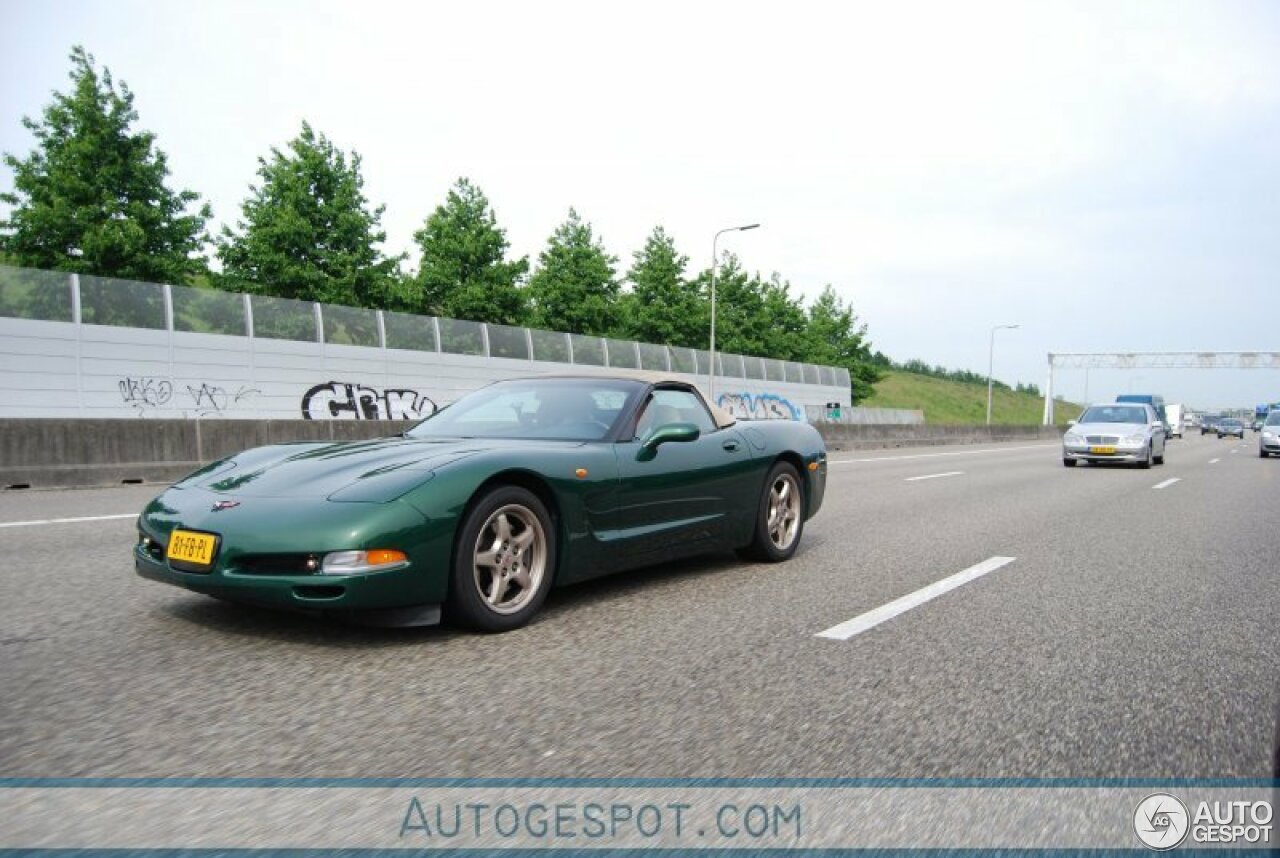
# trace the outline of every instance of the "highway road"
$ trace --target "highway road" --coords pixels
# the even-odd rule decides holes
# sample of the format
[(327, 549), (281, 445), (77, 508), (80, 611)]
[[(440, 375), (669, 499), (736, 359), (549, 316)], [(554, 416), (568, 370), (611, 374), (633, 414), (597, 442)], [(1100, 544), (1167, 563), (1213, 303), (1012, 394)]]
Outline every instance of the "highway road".
[[(1252, 432), (1244, 442), (1192, 436), (1171, 442), (1166, 465), (1150, 469), (1061, 467), (1057, 444), (1036, 443), (833, 454), (826, 506), (807, 527), (798, 557), (783, 565), (749, 564), (727, 556), (650, 569), (555, 592), (533, 625), (505, 636), (481, 636), (447, 629), (379, 630), (229, 605), (135, 577), (130, 560), (134, 515), (158, 487), (0, 493), (0, 776), (280, 776), (1263, 777), (1271, 775), (1280, 695), (1280, 527), (1280, 459), (1260, 460)], [(901, 601), (943, 580), (956, 586), (934, 598)]]

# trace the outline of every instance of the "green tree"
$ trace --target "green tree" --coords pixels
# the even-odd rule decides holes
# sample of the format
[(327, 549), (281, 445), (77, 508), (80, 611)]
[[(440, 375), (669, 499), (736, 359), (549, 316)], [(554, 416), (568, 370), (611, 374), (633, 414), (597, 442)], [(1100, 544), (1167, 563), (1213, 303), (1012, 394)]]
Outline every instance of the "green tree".
[(505, 232), (497, 226), (496, 217), (482, 191), (465, 178), (460, 178), (448, 194), (445, 202), (432, 213), (414, 237), (422, 253), (421, 265), (413, 283), (417, 312), (507, 325), (522, 324), (526, 319), (527, 296), (519, 285), (528, 271), (528, 258), (506, 261), (509, 245)]
[[(772, 357), (767, 351), (768, 335), (767, 330), (772, 323), (765, 315), (764, 283), (757, 277), (747, 274), (735, 254), (725, 251), (722, 256), (716, 273), (716, 351)], [(704, 269), (695, 280), (698, 290), (707, 302), (710, 295), (710, 269)]]
[(762, 309), (766, 323), (763, 334), (764, 344), (763, 356), (795, 361), (806, 360), (806, 339), (808, 328), (808, 317), (801, 301), (790, 293), (790, 285), (775, 272), (769, 280), (761, 285)]
[(200, 198), (193, 190), (172, 191), (164, 183), (169, 174), (166, 155), (154, 146), (154, 134), (130, 129), (138, 119), (133, 94), (123, 81), (116, 85), (109, 70), (96, 71), (94, 58), (78, 45), (70, 51), (72, 89), (66, 94), (55, 92), (40, 122), (24, 116), (23, 125), (34, 134), (37, 146), (25, 159), (6, 153), (3, 162), (13, 170), (13, 192), (0, 194), (0, 200), (12, 207), (9, 217), (0, 222), (0, 253), (13, 264), (105, 276), (184, 284), (208, 270), (202, 250), (208, 240), (204, 227), (212, 212), (206, 204), (193, 213), (187, 209)]
[(685, 279), (688, 258), (677, 251), (673, 239), (658, 225), (648, 237), (643, 248), (633, 254), (634, 263), (626, 275), (633, 288), (622, 296), (621, 330), (624, 336), (647, 342), (686, 347), (705, 347), (708, 321), (708, 307), (705, 296), (699, 294), (696, 285)]
[(259, 158), (260, 185), (251, 185), (236, 232), (225, 227), (217, 251), (223, 266), (223, 282), (240, 290), (291, 298), (377, 308), (395, 302), (399, 265), (404, 256), (387, 257), (378, 248), (387, 235), (379, 226), (385, 206), (371, 209), (363, 191), (360, 156), (354, 152), (350, 158), (304, 121), (300, 135), (289, 143), (285, 153), (273, 146), (270, 159)]
[(529, 289), (533, 302), (534, 324), (548, 329), (595, 335), (608, 335), (615, 332), (618, 322), (618, 301), (620, 290), (615, 268), (618, 260), (606, 252), (601, 241), (594, 236), (591, 225), (583, 221), (572, 207), (567, 220), (556, 229), (539, 258), (539, 268), (530, 278)]
[(832, 286), (827, 285), (809, 309), (806, 336), (806, 361), (847, 368), (850, 374), (852, 399), (855, 403), (871, 395), (874, 383), (882, 377), (866, 336), (866, 326), (860, 324), (852, 309), (837, 296)]

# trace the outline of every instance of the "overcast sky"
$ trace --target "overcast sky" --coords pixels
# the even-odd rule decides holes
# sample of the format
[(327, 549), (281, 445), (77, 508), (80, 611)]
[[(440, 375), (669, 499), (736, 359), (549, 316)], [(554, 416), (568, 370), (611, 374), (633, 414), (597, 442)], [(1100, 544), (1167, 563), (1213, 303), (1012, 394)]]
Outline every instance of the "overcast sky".
[[(197, 190), (213, 205), (215, 224), (235, 221), (260, 157), (297, 135), (304, 118), (342, 149), (362, 154), (368, 198), (386, 206), (387, 252), (412, 250), (412, 234), (460, 175), (472, 178), (488, 195), (517, 255), (536, 256), (571, 205), (590, 221), (624, 270), (653, 227), (662, 224), (699, 269), (710, 264), (712, 234), (722, 227), (759, 220), (762, 229), (721, 239), (752, 270), (780, 273), (808, 299), (830, 282), (866, 324), (873, 347), (888, 355), (986, 373), (991, 326), (1021, 324), (996, 336), (996, 377), (1045, 385), (1047, 352), (1280, 350), (1280, 3), (1268, 2), (775, 2), (303, 2), (148, 2), (117, 0), (0, 0), (0, 150), (25, 156), (33, 143), (20, 118), (39, 115), (53, 90), (66, 91), (71, 45), (81, 44), (134, 91), (141, 123), (169, 156), (173, 186)], [(1206, 408), (1280, 400), (1280, 368), (1253, 371), (1093, 370), (1087, 383), (1090, 400), (1140, 390)], [(1077, 370), (1058, 373), (1055, 390), (1079, 401), (1086, 375)]]

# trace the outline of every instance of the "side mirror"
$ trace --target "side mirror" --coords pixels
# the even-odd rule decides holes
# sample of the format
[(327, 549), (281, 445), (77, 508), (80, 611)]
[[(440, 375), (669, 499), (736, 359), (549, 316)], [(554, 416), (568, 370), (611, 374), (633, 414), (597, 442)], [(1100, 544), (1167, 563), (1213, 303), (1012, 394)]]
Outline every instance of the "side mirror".
[(640, 461), (649, 461), (655, 457), (659, 446), (664, 443), (675, 442), (690, 442), (696, 440), (700, 437), (700, 430), (694, 423), (672, 423), (656, 427), (642, 442), (636, 458)]
[(1078, 421), (1073, 419), (1067, 421), (1067, 427), (1069, 428), (1073, 427), (1077, 425)]

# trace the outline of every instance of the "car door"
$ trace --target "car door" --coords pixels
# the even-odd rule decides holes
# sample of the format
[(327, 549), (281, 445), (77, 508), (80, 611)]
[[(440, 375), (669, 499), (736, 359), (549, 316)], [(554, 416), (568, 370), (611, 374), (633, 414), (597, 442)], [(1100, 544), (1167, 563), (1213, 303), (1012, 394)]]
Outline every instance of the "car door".
[[(741, 540), (743, 495), (760, 463), (753, 463), (751, 448), (735, 427), (719, 429), (699, 395), (689, 389), (656, 388), (643, 405), (636, 423), (635, 437), (615, 444), (619, 474), (617, 505), (619, 567), (647, 564), (734, 544)], [(695, 440), (665, 442), (656, 447), (651, 456), (644, 452), (644, 441), (662, 426), (678, 423), (696, 425), (700, 433)]]

